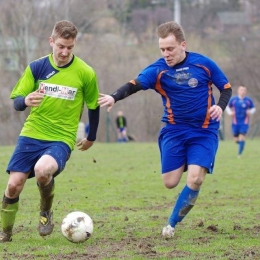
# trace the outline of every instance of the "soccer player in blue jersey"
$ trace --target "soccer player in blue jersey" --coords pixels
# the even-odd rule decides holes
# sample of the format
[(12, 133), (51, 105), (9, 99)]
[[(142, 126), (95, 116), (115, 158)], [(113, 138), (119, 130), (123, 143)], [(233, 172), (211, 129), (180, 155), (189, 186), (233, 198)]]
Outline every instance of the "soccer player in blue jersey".
[(12, 241), (13, 228), (19, 203), (19, 196), (23, 189), (27, 179), (35, 176), (40, 195), (40, 218), (38, 232), (42, 237), (51, 234), (54, 226), (52, 206), (54, 195), (54, 178), (63, 171), (76, 142), (76, 134), (85, 103), (88, 109), (89, 123), (89, 132), (87, 137), (78, 142), (78, 149), (83, 151), (89, 149), (94, 143), (99, 121), (99, 110), (98, 99), (99, 95), (97, 78), (94, 70), (82, 60), (73, 54), (78, 30), (74, 24), (65, 20), (56, 23), (49, 41), (52, 48), (52, 53), (30, 63), (27, 67), (11, 93), (11, 99), (14, 99), (14, 107), (18, 112), (30, 107), (30, 113), (25, 122), (18, 139), (16, 147), (7, 167), (7, 173), (9, 173), (9, 180), (3, 197), (1, 215), (2, 231), (0, 235), (0, 243)]
[[(218, 147), (218, 136), (219, 122), (232, 94), (231, 86), (228, 80), (216, 63), (206, 56), (196, 53), (186, 51), (186, 45), (185, 36), (182, 27), (175, 22), (171, 21), (159, 26), (157, 32), (159, 39), (159, 47), (163, 57), (159, 59), (141, 71), (137, 78), (129, 82), (122, 86), (110, 95), (100, 94), (99, 103), (101, 107), (107, 106), (108, 113), (115, 103), (141, 90), (146, 90), (151, 89), (161, 95), (164, 110), (161, 121), (165, 124), (161, 130), (158, 138), (158, 142), (161, 155), (161, 163), (162, 179), (166, 188), (170, 189), (176, 187), (179, 183), (184, 172), (187, 171), (187, 182), (179, 196), (168, 219), (167, 225), (163, 229), (161, 234), (165, 237), (173, 237), (176, 224), (182, 221), (194, 205), (200, 191), (201, 186), (207, 173), (212, 173), (214, 165), (215, 157)], [(213, 84), (220, 92), (220, 97), (217, 103), (215, 103), (212, 90)]]
[(249, 128), (250, 120), (249, 120), (251, 115), (255, 113), (256, 110), (253, 101), (250, 97), (246, 96), (247, 91), (246, 87), (241, 85), (240, 87), (239, 85), (237, 92), (237, 96), (232, 97), (230, 100), (226, 109), (227, 113), (231, 116), (232, 116), (232, 122), (231, 127), (235, 142), (238, 144), (238, 158), (240, 158), (243, 152), (245, 146), (246, 136), (248, 132)]

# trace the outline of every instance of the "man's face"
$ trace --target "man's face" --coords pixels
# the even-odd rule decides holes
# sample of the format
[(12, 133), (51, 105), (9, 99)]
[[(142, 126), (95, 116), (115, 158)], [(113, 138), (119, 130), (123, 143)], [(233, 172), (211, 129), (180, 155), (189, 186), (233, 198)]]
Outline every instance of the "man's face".
[(246, 87), (242, 86), (241, 85), (238, 89), (238, 95), (240, 98), (244, 98), (246, 95), (246, 91), (247, 93)]
[(159, 38), (159, 47), (161, 51), (161, 53), (165, 60), (168, 66), (172, 67), (184, 60), (185, 56), (186, 44), (186, 42), (184, 41), (180, 43), (177, 42), (175, 37), (174, 35), (170, 35), (165, 38)]
[(60, 66), (64, 66), (69, 63), (71, 59), (74, 46), (75, 46), (76, 40), (76, 39), (69, 38), (71, 39), (58, 38), (55, 40), (54, 41), (51, 37), (49, 40), (51, 47), (52, 45), (53, 53), (53, 58), (56, 65), (57, 66), (62, 67)]

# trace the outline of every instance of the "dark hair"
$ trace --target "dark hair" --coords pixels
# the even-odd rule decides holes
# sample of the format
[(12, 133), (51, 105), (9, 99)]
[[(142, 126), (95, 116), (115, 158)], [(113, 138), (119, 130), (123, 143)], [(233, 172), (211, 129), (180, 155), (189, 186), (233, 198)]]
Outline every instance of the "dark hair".
[(59, 38), (70, 39), (70, 38), (75, 39), (77, 36), (78, 31), (76, 26), (71, 22), (66, 20), (62, 20), (57, 22), (56, 23), (53, 29), (51, 37), (55, 40), (55, 39)]
[(185, 35), (183, 30), (181, 26), (177, 23), (173, 21), (172, 21), (161, 24), (157, 29), (157, 34), (159, 38), (165, 38), (169, 36), (170, 35), (174, 35), (177, 41), (177, 42), (181, 43), (181, 42), (185, 41)]

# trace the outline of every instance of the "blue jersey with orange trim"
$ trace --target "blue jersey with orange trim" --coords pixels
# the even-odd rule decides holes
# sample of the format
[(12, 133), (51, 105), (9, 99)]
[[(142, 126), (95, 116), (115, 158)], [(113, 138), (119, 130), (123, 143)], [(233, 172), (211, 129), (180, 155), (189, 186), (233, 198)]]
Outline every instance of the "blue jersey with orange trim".
[(203, 55), (191, 52), (187, 52), (187, 57), (183, 62), (172, 67), (168, 66), (163, 58), (161, 58), (146, 68), (139, 74), (137, 79), (141, 84), (143, 90), (153, 89), (161, 95), (164, 108), (164, 113), (162, 117), (163, 122), (182, 127), (183, 126), (218, 129), (219, 127), (219, 122), (211, 119), (208, 111), (211, 106), (215, 104), (212, 87), (212, 83), (221, 91), (226, 88), (230, 88), (231, 86), (228, 81), (222, 70), (218, 67), (216, 63), (209, 58)]
[(246, 96), (243, 98), (242, 99), (237, 96), (235, 96), (231, 98), (228, 105), (229, 107), (234, 113), (232, 120), (232, 124), (237, 125), (241, 124), (245, 124), (248, 125), (249, 123), (249, 117), (247, 113), (247, 110), (254, 108), (254, 104), (252, 100), (252, 99), (247, 96)]

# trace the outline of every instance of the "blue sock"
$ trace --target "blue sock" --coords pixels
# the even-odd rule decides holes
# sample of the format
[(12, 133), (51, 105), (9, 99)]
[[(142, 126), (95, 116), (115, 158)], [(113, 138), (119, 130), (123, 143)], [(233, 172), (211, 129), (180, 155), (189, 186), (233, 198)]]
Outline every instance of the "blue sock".
[(180, 223), (183, 219), (188, 213), (194, 205), (199, 193), (199, 190), (197, 191), (192, 190), (186, 185), (180, 194), (173, 209), (171, 216), (169, 218), (169, 223), (173, 228), (179, 221)]
[(239, 144), (239, 149), (238, 154), (241, 155), (244, 149), (245, 143), (245, 141), (240, 141)]

